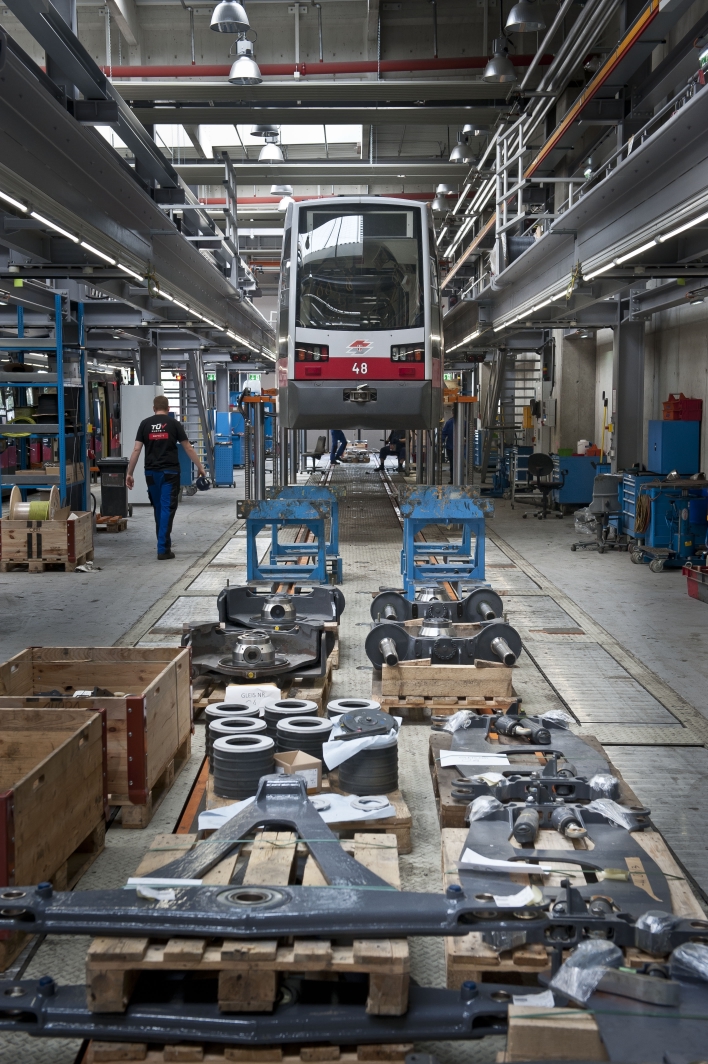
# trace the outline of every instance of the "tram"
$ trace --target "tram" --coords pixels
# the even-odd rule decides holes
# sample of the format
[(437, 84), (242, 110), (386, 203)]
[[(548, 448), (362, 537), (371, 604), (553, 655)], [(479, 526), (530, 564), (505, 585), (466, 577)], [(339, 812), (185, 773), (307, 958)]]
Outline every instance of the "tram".
[(380, 197), (362, 196), (289, 203), (286, 214), (279, 291), (278, 336), (278, 381), (281, 423), (288, 428), (390, 428), (427, 429), (439, 424), (441, 413), (443, 347), (438, 268), (431, 215), (425, 204)]

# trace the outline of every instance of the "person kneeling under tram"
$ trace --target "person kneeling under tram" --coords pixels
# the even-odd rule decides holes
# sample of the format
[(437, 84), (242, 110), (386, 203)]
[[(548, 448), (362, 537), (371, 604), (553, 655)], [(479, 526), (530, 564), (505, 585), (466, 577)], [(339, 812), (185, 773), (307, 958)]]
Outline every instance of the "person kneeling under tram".
[(405, 430), (393, 430), (389, 435), (380, 451), (380, 464), (379, 469), (383, 469), (385, 464), (386, 457), (395, 455), (397, 460), (399, 473), (404, 473), (405, 441)]

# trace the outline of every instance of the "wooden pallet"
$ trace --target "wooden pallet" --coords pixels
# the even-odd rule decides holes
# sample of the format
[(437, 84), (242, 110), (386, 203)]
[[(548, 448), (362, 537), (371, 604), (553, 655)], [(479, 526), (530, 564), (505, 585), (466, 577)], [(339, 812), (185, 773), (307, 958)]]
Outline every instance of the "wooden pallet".
[[(482, 940), (482, 932), (473, 932), (465, 936), (445, 938), (445, 950), (447, 981), (448, 989), (458, 989), (465, 980), (508, 983), (537, 986), (539, 973), (550, 974), (550, 959), (545, 946), (538, 944), (521, 945), (513, 950), (498, 953)], [(636, 832), (633, 837), (669, 878), (670, 899), (654, 902), (658, 907), (668, 909), (669, 900), (674, 915), (705, 920), (705, 913), (694, 895), (680, 867), (671, 854), (661, 835), (654, 831)], [(442, 867), (444, 888), (459, 881), (457, 865), (469, 829), (448, 828), (442, 830)], [(541, 831), (540, 837), (546, 836), (555, 849), (568, 849), (582, 847), (583, 840), (575, 840), (575, 844), (557, 833)], [(632, 947), (625, 950), (625, 964), (633, 968), (653, 959), (651, 956)], [(564, 875), (560, 871), (555, 875), (559, 884)], [(652, 906), (652, 899), (647, 895), (648, 908)], [(526, 1057), (514, 1059), (534, 1059)]]
[[(357, 940), (347, 946), (317, 939), (272, 940), (204, 939), (171, 939), (165, 942), (145, 938), (95, 938), (88, 949), (86, 975), (88, 1007), (95, 1012), (124, 1012), (141, 971), (180, 971), (218, 974), (218, 1002), (224, 1012), (272, 1011), (276, 1003), (280, 973), (307, 974), (312, 978), (331, 978), (336, 974), (366, 973), (369, 977), (367, 1012), (378, 1015), (403, 1015), (408, 1008), (409, 956), (407, 939)], [(290, 832), (258, 832), (254, 841), (220, 863), (202, 878), (205, 884), (228, 884), (236, 874), (243, 885), (285, 886), (296, 877), (299, 856), (307, 856), (301, 878), (304, 886), (326, 886), (326, 881), (304, 845)], [(342, 843), (358, 860), (400, 890), (400, 876), (395, 835), (357, 834), (352, 842)], [(196, 835), (158, 835), (135, 874), (152, 876), (158, 869), (199, 844)]]
[(21, 570), (32, 573), (55, 572), (74, 572), (78, 566), (82, 565), (87, 561), (92, 561), (94, 557), (94, 551), (90, 550), (79, 556), (75, 560), (51, 561), (46, 561), (42, 559), (19, 560), (5, 559), (0, 560), (0, 572), (6, 573)]
[[(73, 889), (84, 874), (105, 848), (105, 819), (100, 820), (68, 858), (57, 869), (53, 875), (47, 877), (57, 891), (69, 891)], [(9, 932), (6, 938), (0, 940), (0, 970), (5, 971), (21, 953), (32, 936), (21, 932)]]
[(191, 753), (191, 731), (176, 751), (173, 758), (169, 761), (158, 778), (148, 792), (145, 804), (120, 803), (122, 827), (140, 829), (147, 827), (158, 808), (170, 790), (176, 778), (190, 759)]
[[(328, 825), (342, 838), (351, 838), (358, 833), (375, 834), (391, 834), (395, 836), (399, 854), (409, 854), (412, 850), (412, 815), (400, 791), (400, 789), (386, 795), (396, 811), (394, 816), (377, 820), (334, 823)], [(206, 785), (206, 808), (211, 809), (224, 807), (233, 803), (233, 799), (220, 797), (214, 793), (213, 776), (209, 773)], [(322, 790), (325, 794), (330, 789), (343, 793), (337, 786), (337, 776), (336, 771), (323, 781)]]
[(123, 1064), (165, 1064), (173, 1062), (200, 1062), (204, 1064), (223, 1064), (235, 1061), (241, 1064), (314, 1064), (318, 1062), (338, 1062), (342, 1064), (381, 1064), (386, 1061), (401, 1064), (413, 1049), (413, 1044), (343, 1046), (321, 1045), (296, 1047), (271, 1046), (238, 1048), (185, 1043), (168, 1046), (149, 1046), (145, 1043), (117, 1043), (91, 1042), (79, 1064), (100, 1064), (119, 1061)]
[(429, 722), (432, 716), (450, 716), (461, 710), (469, 710), (478, 714), (505, 713), (511, 706), (521, 701), (515, 697), (488, 696), (404, 695), (384, 695), (380, 678), (375, 677), (372, 681), (372, 692), (371, 697), (379, 702), (383, 711), (400, 716), (405, 720), (412, 722)]
[(105, 531), (111, 533), (117, 533), (126, 531), (128, 527), (128, 518), (116, 516), (105, 517), (99, 514), (96, 519), (96, 527), (97, 531)]

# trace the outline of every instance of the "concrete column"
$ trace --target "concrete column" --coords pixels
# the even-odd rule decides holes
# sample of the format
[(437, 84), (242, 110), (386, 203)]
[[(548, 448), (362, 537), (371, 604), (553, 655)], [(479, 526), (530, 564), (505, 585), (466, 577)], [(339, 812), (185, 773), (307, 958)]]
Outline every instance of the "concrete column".
[(216, 369), (216, 410), (220, 413), (229, 413), (229, 367), (225, 364), (217, 364)]
[(595, 391), (596, 369), (596, 342), (594, 334), (585, 339), (574, 336), (563, 336), (559, 329), (556, 335), (557, 362), (556, 367), (556, 425), (553, 437), (553, 449), (572, 447), (574, 451), (577, 443), (581, 439), (589, 440), (601, 446), (601, 441), (595, 439)]
[(628, 321), (619, 323), (614, 329), (613, 366), (613, 386), (611, 408), (614, 427), (612, 455), (612, 472), (626, 469), (643, 460), (644, 380), (644, 347), (645, 323)]
[(141, 347), (140, 352), (140, 374), (141, 384), (147, 384), (156, 385), (161, 384), (161, 365), (160, 352), (158, 346), (146, 345)]

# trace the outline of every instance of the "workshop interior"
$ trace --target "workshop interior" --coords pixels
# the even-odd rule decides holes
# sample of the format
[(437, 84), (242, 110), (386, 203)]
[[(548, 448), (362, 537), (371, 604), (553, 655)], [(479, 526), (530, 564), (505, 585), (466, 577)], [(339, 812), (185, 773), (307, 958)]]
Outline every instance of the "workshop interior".
[(701, 426), (708, 392), (708, 0), (0, 0), (0, 738), (0, 1064), (513, 1064), (700, 1064), (708, 1059), (708, 442)]

